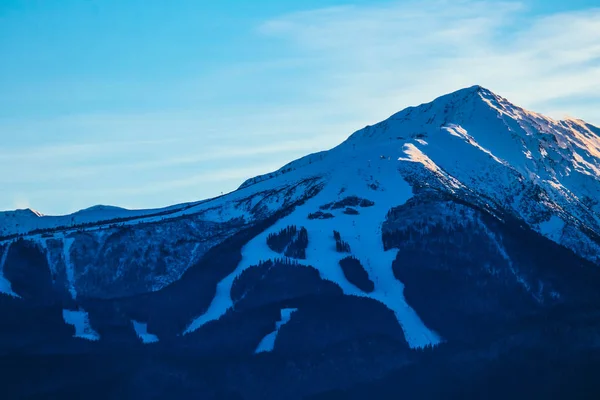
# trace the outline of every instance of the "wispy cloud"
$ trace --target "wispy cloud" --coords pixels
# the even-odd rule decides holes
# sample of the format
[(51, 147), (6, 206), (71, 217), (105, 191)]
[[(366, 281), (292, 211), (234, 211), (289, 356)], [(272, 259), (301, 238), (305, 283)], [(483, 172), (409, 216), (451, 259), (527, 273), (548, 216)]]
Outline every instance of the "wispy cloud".
[[(282, 165), (282, 161), (277, 158), (273, 160), (256, 163), (251, 166), (233, 167), (227, 167), (216, 169), (205, 169), (195, 173), (185, 174), (175, 179), (163, 176), (158, 176), (154, 179), (150, 176), (145, 176), (133, 185), (126, 185), (122, 182), (115, 183), (108, 180), (92, 181), (77, 187), (67, 187), (59, 185), (51, 185), (42, 187), (30, 193), (31, 198), (20, 195), (13, 198), (10, 204), (12, 208), (26, 208), (33, 204), (39, 204), (43, 199), (52, 200), (48, 204), (54, 205), (56, 201), (64, 208), (73, 211), (88, 207), (94, 204), (113, 204), (115, 198), (120, 199), (119, 206), (131, 208), (151, 208), (192, 201), (211, 197), (234, 190), (245, 180), (267, 171), (275, 170)], [(148, 198), (152, 201), (140, 203), (140, 198)], [(46, 214), (61, 214), (61, 211), (51, 211)], [(217, 183), (220, 190), (214, 190)]]
[[(549, 15), (533, 15), (527, 7), (518, 2), (460, 0), (456, 1), (429, 1), (397, 2), (373, 6), (353, 6), (322, 9), (286, 15), (264, 23), (259, 29), (261, 33), (288, 41), (312, 63), (318, 58), (323, 70), (317, 89), (334, 104), (363, 111), (367, 115), (391, 114), (402, 106), (426, 101), (443, 93), (474, 84), (481, 84), (523, 105), (543, 112), (548, 110), (575, 113), (568, 99), (573, 96), (587, 96), (590, 102), (600, 105), (600, 8)], [(600, 122), (600, 111), (589, 113), (582, 116), (596, 123)]]
[[(150, 172), (159, 169), (193, 166), (207, 170), (206, 176), (218, 176), (231, 162), (251, 164), (245, 168), (248, 172), (254, 169), (257, 158), (267, 156), (271, 159), (280, 160), (274, 169), (281, 167), (287, 160), (286, 156), (314, 152), (320, 148), (313, 139), (283, 141), (269, 144), (255, 144), (228, 146), (219, 145), (205, 146), (170, 141), (105, 143), (80, 145), (50, 146), (25, 150), (15, 153), (0, 153), (0, 169), (8, 171), (15, 161), (26, 163), (27, 168), (13, 169), (12, 173), (0, 175), (0, 184), (21, 183), (33, 183), (43, 181), (57, 182), (116, 174), (127, 175), (142, 171)], [(269, 171), (258, 168), (260, 174)], [(93, 157), (96, 161), (90, 162)], [(261, 162), (263, 168), (265, 164)]]
[(169, 190), (185, 188), (191, 188), (200, 186), (213, 184), (216, 182), (229, 182), (234, 181), (236, 186), (245, 180), (260, 174), (265, 171), (274, 170), (282, 165), (276, 162), (259, 163), (251, 167), (225, 168), (213, 171), (209, 170), (181, 178), (169, 181), (162, 181), (140, 185), (133, 187), (112, 189), (115, 194), (138, 195), (145, 195), (164, 192)]

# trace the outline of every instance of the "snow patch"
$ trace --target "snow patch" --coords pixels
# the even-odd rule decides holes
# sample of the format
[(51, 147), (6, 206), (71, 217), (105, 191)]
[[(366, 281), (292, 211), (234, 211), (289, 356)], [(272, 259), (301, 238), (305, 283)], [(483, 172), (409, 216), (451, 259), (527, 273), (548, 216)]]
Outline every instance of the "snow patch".
[(462, 126), (452, 124), (441, 128), (446, 131), (452, 135), (461, 138), (474, 147), (483, 152), (489, 156), (495, 161), (500, 164), (508, 166), (508, 163), (494, 155), (491, 151), (481, 146)]
[(71, 262), (70, 251), (73, 244), (75, 240), (74, 238), (63, 238), (63, 255), (68, 286), (69, 292), (73, 300), (77, 298), (77, 292), (75, 286), (75, 272), (73, 264)]
[(554, 215), (552, 215), (550, 219), (539, 224), (539, 230), (541, 234), (555, 241), (558, 241), (562, 235), (562, 232), (565, 226), (565, 222), (560, 218)]
[(458, 125), (452, 124), (448, 124), (447, 126), (443, 126), (442, 129), (446, 131), (450, 134), (457, 137), (465, 140), (468, 141), (472, 139), (468, 134), (468, 132), (462, 127)]
[(156, 335), (148, 333), (147, 328), (147, 323), (144, 323), (133, 320), (131, 320), (134, 329), (137, 335), (142, 341), (145, 344), (155, 343), (159, 341), (159, 339)]
[(0, 259), (0, 292), (8, 295), (14, 297), (20, 298), (20, 296), (13, 291), (10, 281), (4, 277), (3, 272), (4, 267), (10, 248), (11, 243), (9, 242), (6, 247)]
[(90, 325), (88, 313), (82, 309), (75, 311), (63, 309), (63, 319), (65, 323), (74, 326), (76, 332), (74, 336), (75, 337), (92, 341), (97, 341), (100, 339), (100, 335), (92, 329), (91, 325)]
[(404, 145), (403, 150), (408, 157), (399, 157), (397, 161), (406, 161), (418, 163), (422, 164), (427, 169), (436, 173), (440, 173), (441, 172), (438, 166), (427, 156), (412, 143), (408, 143)]
[(40, 212), (34, 209), (28, 208), (30, 209), (26, 209), (36, 216), (41, 217), (42, 217), (45, 215)]
[(281, 317), (280, 321), (277, 322), (275, 331), (272, 332), (264, 337), (261, 341), (257, 347), (255, 351), (256, 354), (263, 352), (269, 352), (273, 351), (277, 335), (281, 327), (289, 322), (291, 318), (291, 315), (298, 309), (292, 308), (287, 309), (283, 309), (280, 311)]
[(10, 296), (19, 298), (20, 296), (15, 293), (12, 289), (11, 283), (2, 275), (4, 274), (0, 274), (0, 293), (2, 293), (6, 294)]

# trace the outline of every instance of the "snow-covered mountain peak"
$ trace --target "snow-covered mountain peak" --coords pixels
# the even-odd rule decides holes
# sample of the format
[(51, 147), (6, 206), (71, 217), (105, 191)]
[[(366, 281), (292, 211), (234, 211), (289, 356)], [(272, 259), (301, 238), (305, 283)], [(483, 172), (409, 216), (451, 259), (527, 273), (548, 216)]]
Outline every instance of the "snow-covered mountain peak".
[(508, 101), (497, 95), (490, 90), (478, 85), (465, 88), (437, 97), (432, 101), (415, 106), (406, 108), (391, 116), (390, 119), (403, 119), (411, 115), (427, 114), (431, 116), (435, 114), (448, 115), (462, 112), (473, 111), (476, 106), (486, 107), (492, 109), (503, 109), (503, 103)]
[[(481, 86), (472, 86), (437, 98), (431, 102), (408, 108), (383, 121), (355, 132), (344, 142), (332, 150), (307, 156), (288, 164), (280, 170), (247, 181), (242, 188), (271, 181), (270, 185), (302, 178), (318, 176), (336, 185), (347, 176), (365, 177), (362, 187), (368, 187), (378, 180), (380, 190), (392, 191), (392, 186), (386, 188), (386, 176), (391, 177), (391, 171), (399, 171), (404, 178), (419, 186), (426, 185), (453, 193), (459, 192), (479, 199), (480, 205), (492, 204), (523, 219), (535, 229), (561, 243), (569, 242), (580, 254), (597, 261), (600, 247), (595, 235), (600, 234), (600, 150), (599, 129), (580, 120), (572, 119), (559, 121), (525, 109)], [(553, 226), (551, 235), (546, 228), (549, 224)], [(595, 232), (592, 239), (587, 238), (590, 232)], [(354, 195), (364, 195), (358, 190)]]

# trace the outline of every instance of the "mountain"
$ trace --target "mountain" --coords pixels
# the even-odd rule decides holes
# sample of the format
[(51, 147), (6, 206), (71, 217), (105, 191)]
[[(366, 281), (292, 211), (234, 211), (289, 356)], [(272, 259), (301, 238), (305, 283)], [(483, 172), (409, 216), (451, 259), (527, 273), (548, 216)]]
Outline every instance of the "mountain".
[[(279, 170), (244, 182), (238, 190), (217, 198), (155, 210), (132, 211), (100, 205), (68, 216), (52, 217), (26, 210), (0, 213), (0, 311), (6, 328), (0, 331), (0, 353), (12, 372), (5, 389), (16, 396), (133, 398), (351, 398), (396, 396), (401, 391), (406, 398), (502, 397), (534, 391), (537, 396), (582, 388), (599, 391), (592, 372), (599, 371), (600, 251), (600, 129), (580, 120), (557, 121), (526, 110), (478, 85), (399, 112), (383, 122), (359, 130), (335, 148), (293, 161)], [(30, 385), (31, 374), (53, 365), (53, 373)], [(511, 392), (501, 377), (515, 381)], [(564, 377), (579, 370), (577, 379)], [(427, 383), (434, 376), (436, 389)]]

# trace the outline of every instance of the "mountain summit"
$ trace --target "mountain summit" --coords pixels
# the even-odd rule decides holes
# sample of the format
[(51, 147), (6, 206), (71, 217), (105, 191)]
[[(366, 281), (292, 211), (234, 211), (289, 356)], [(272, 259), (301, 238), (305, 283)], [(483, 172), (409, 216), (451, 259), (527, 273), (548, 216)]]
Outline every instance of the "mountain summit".
[[(107, 363), (99, 380), (89, 383), (104, 397), (123, 398), (123, 392), (175, 398), (174, 387), (182, 397), (225, 398), (231, 389), (243, 398), (303, 398), (341, 389), (347, 399), (355, 392), (349, 381), (364, 382), (367, 393), (400, 383), (408, 398), (426, 398), (431, 386), (405, 377), (435, 369), (440, 389), (471, 380), (478, 371), (503, 371), (525, 377), (541, 365), (524, 364), (517, 354), (543, 354), (552, 360), (544, 365), (568, 365), (579, 350), (595, 356), (600, 304), (600, 129), (579, 120), (557, 121), (523, 109), (480, 86), (472, 86), (397, 113), (386, 120), (357, 131), (337, 147), (298, 159), (271, 173), (247, 180), (238, 190), (217, 198), (155, 210), (132, 211), (102, 206), (58, 218), (21, 212), (0, 214), (0, 311), (9, 322), (0, 342), (0, 354), (32, 353), (30, 370), (47, 368), (47, 354), (85, 354), (91, 361), (85, 367), (97, 372), (96, 362)], [(8, 389), (18, 397), (49, 394), (28, 392), (27, 380), (17, 381)], [(71, 393), (68, 385), (54, 393), (58, 385), (48, 380), (46, 390), (61, 398)], [(76, 361), (59, 374), (62, 381), (71, 382), (64, 374), (79, 373)], [(127, 353), (134, 364), (123, 375), (120, 357)], [(396, 373), (399, 380), (381, 378)], [(497, 381), (498, 393), (506, 388)]]

